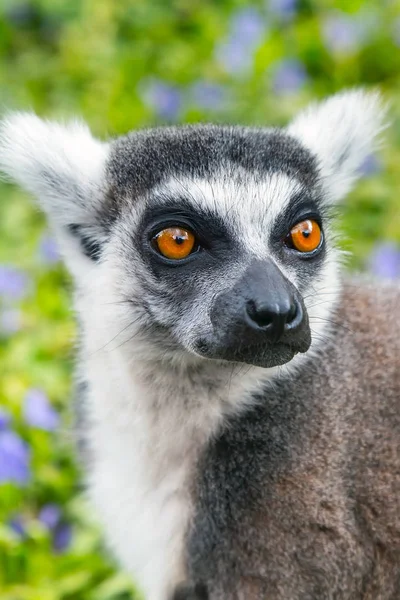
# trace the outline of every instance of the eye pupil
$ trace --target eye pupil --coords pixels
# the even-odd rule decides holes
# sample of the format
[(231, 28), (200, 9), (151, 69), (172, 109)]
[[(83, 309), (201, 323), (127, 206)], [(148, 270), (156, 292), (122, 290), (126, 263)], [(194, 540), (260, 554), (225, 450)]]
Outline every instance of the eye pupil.
[(303, 237), (307, 238), (311, 235), (311, 231), (309, 230), (304, 230), (302, 233)]
[(158, 232), (153, 239), (153, 245), (158, 252), (163, 256), (169, 259), (176, 260), (182, 260), (191, 254), (195, 245), (195, 236), (191, 231), (178, 227), (169, 227)]

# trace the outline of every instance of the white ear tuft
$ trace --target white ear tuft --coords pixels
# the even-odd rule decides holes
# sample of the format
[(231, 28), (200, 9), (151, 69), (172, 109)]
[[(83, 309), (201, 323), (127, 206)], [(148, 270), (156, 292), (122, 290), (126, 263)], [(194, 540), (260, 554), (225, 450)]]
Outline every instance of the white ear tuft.
[(317, 157), (325, 192), (331, 201), (339, 200), (348, 192), (359, 175), (358, 171), (366, 158), (377, 146), (376, 139), (385, 127), (383, 123), (386, 112), (382, 105), (379, 94), (375, 93), (367, 93), (361, 90), (354, 90), (336, 94), (320, 104), (311, 105), (294, 120), (287, 129), (288, 133), (295, 137)]
[(107, 145), (95, 140), (85, 124), (75, 121), (65, 126), (55, 123), (44, 121), (31, 113), (14, 113), (4, 119), (0, 125), (0, 169), (11, 179), (36, 196), (43, 208), (51, 217), (64, 223), (71, 219), (71, 211), (78, 216), (80, 222), (90, 217), (90, 204), (98, 193), (103, 179), (103, 170), (107, 152)]
[(81, 255), (82, 263), (90, 257), (90, 248), (96, 249), (106, 236), (102, 222), (102, 210), (106, 193), (105, 184), (105, 164), (108, 154), (108, 145), (93, 138), (86, 125), (76, 121), (66, 125), (44, 121), (31, 113), (13, 113), (0, 122), (0, 171), (37, 197), (41, 206), (55, 229), (67, 261), (70, 254)]

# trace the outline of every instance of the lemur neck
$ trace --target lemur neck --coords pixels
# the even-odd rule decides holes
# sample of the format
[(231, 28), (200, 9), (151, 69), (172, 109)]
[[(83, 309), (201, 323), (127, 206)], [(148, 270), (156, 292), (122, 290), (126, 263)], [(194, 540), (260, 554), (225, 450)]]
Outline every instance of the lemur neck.
[(170, 423), (171, 428), (183, 429), (186, 433), (212, 435), (216, 427), (225, 417), (238, 412), (255, 402), (255, 395), (278, 375), (279, 369), (264, 369), (249, 365), (217, 362), (202, 360), (188, 365), (178, 365), (136, 362), (131, 371), (132, 377), (143, 393), (143, 398), (137, 406), (139, 410), (151, 415), (153, 419), (165, 423)]

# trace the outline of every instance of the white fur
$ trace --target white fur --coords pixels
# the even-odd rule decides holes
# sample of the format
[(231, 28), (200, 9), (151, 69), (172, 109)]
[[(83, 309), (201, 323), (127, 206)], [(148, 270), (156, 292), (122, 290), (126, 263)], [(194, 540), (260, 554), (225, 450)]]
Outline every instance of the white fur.
[(83, 277), (92, 266), (91, 261), (82, 254), (74, 241), (67, 232), (66, 225), (77, 223), (91, 227), (100, 241), (104, 234), (96, 223), (96, 212), (101, 206), (101, 202), (104, 196), (104, 168), (109, 150), (109, 145), (96, 140), (84, 123), (77, 121), (64, 125), (42, 120), (32, 113), (13, 113), (2, 120), (0, 127), (0, 169), (12, 180), (18, 183), (37, 198), (42, 208), (48, 215), (52, 226), (56, 228), (61, 250), (71, 272), (78, 278)]
[(325, 192), (331, 201), (337, 201), (344, 197), (351, 188), (357, 176), (357, 171), (367, 156), (373, 150), (374, 141), (384, 128), (383, 121), (385, 114), (379, 95), (372, 93), (365, 93), (361, 89), (337, 94), (318, 104), (311, 105), (290, 124), (287, 131), (307, 147), (317, 158), (321, 172)]
[(169, 194), (181, 195), (186, 192), (188, 196), (200, 210), (211, 209), (225, 217), (227, 225), (233, 230), (232, 232), (242, 245), (248, 251), (261, 259), (268, 255), (267, 241), (271, 233), (271, 229), (277, 218), (293, 196), (301, 192), (302, 188), (298, 181), (282, 173), (274, 173), (261, 177), (257, 180), (243, 168), (235, 166), (228, 169), (222, 169), (213, 179), (193, 179), (182, 177), (178, 180), (174, 178), (162, 184), (162, 198)]

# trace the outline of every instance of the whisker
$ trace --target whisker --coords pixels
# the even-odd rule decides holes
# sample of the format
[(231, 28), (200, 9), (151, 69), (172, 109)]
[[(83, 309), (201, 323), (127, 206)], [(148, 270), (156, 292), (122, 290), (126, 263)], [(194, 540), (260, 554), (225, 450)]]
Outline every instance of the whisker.
[(355, 332), (350, 328), (343, 324), (336, 321), (332, 319), (316, 316), (310, 318), (310, 322), (320, 321), (324, 322), (340, 327), (345, 330), (351, 333)]
[(105, 344), (101, 347), (89, 355), (90, 357), (103, 350), (111, 343), (130, 327), (134, 325), (138, 320), (140, 320), (141, 316), (140, 316), (135, 319), (129, 323), (120, 331), (115, 335)]

